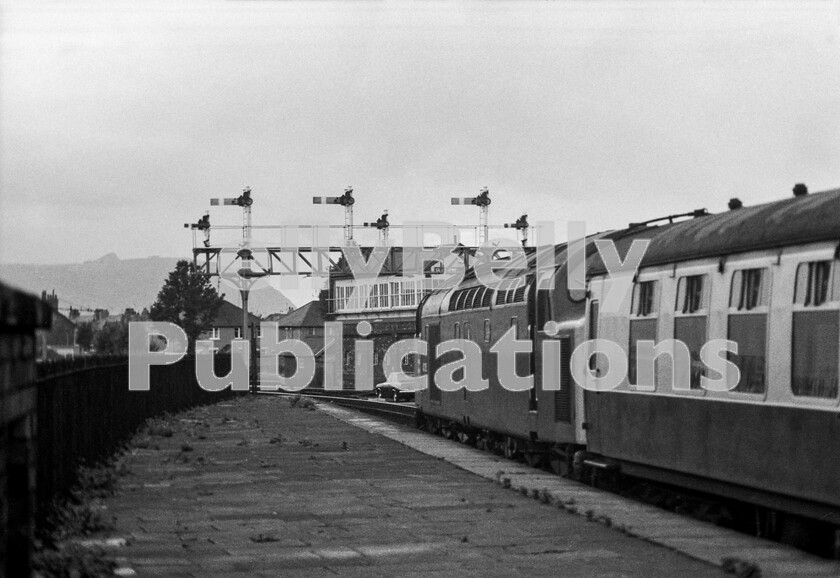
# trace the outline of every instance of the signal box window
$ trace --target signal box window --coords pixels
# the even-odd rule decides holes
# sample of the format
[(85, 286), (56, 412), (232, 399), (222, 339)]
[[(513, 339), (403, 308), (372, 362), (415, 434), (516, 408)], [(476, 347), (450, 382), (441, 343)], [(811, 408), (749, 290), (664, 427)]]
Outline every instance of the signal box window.
[(738, 354), (729, 353), (727, 358), (740, 369), (740, 379), (734, 391), (749, 393), (764, 393), (766, 389), (766, 362), (768, 295), (769, 283), (766, 269), (746, 269), (733, 272), (729, 304), (728, 329), (728, 339), (738, 343)]
[(680, 278), (678, 283), (677, 300), (675, 309), (674, 332), (674, 338), (683, 342), (689, 350), (691, 366), (690, 371), (690, 389), (701, 389), (701, 377), (706, 375), (706, 369), (700, 358), (700, 351), (707, 340), (708, 287), (707, 275), (693, 275)]
[(837, 276), (831, 261), (813, 261), (798, 265), (793, 309), (792, 362), (791, 388), (794, 395), (807, 397), (836, 398), (838, 394), (838, 345), (840, 341), (840, 323), (838, 319), (838, 292), (832, 288)]
[(390, 282), (391, 307), (398, 307), (400, 304), (400, 282)]
[[(628, 382), (634, 385), (638, 383), (637, 374), (637, 349), (639, 341), (656, 341), (657, 320), (656, 311), (656, 299), (658, 292), (658, 281), (643, 281), (635, 284), (632, 301), (628, 353)], [(593, 302), (593, 306), (597, 308), (597, 304)]]

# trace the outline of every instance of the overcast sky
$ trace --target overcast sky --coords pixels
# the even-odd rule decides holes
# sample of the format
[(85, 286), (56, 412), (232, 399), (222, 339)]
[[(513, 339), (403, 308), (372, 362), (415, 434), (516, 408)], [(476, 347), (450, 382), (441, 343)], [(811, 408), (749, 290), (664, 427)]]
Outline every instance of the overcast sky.
[[(473, 3), (309, 2), (131, 2), (2, 3), (0, 41), (0, 262), (79, 263), (114, 251), (120, 258), (191, 255), (192, 240), (182, 223), (198, 219), (212, 197), (237, 195), (246, 185), (254, 189), (254, 224), (342, 223), (340, 208), (311, 206), (312, 195), (339, 195), (348, 184), (356, 187), (356, 221), (372, 220), (389, 208), (392, 224), (424, 219), (477, 223), (475, 207), (451, 208), (448, 197), (475, 195), (483, 185), (491, 190), (490, 222), (511, 222), (523, 212), (536, 219), (583, 219), (591, 232), (703, 206), (719, 212), (734, 195), (749, 205), (789, 196), (795, 182), (805, 182), (812, 191), (840, 187), (840, 3), (512, 2)], [(241, 218), (237, 208), (214, 208), (211, 222), (237, 224)], [(270, 232), (256, 237), (272, 242)]]

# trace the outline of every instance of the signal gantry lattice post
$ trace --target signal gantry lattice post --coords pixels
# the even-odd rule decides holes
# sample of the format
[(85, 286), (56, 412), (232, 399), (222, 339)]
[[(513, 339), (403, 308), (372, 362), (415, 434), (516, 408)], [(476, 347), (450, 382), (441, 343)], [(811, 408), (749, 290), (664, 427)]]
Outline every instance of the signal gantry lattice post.
[[(242, 228), (242, 239), (237, 257), (241, 262), (241, 268), (237, 271), (238, 277), (238, 284), (242, 302), (243, 317), (242, 338), (253, 344), (253, 336), (249, 330), (248, 307), (249, 290), (257, 278), (267, 275), (266, 271), (256, 271), (252, 270), (253, 260), (253, 254), (251, 248), (251, 231), (252, 227), (251, 212), (253, 201), (250, 188), (246, 187), (238, 198), (212, 198), (210, 202), (211, 206), (238, 206), (242, 208), (243, 215)], [(207, 217), (207, 229), (205, 246), (209, 248), (209, 217)], [(252, 366), (257, 362), (255, 353), (252, 357)], [(252, 381), (252, 386), (254, 393), (256, 390), (256, 381)], [(252, 370), (251, 375), (255, 375)]]
[(451, 205), (474, 205), (480, 207), (480, 225), (478, 233), (477, 245), (481, 245), (488, 240), (488, 208), (491, 203), (488, 187), (484, 187), (480, 191), (478, 196), (474, 197), (451, 197)]

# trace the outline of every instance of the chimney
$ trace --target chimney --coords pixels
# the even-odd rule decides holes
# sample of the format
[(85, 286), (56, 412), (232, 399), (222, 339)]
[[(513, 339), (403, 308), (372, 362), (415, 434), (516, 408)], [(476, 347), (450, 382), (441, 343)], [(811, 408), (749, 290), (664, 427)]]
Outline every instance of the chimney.
[(800, 197), (804, 196), (808, 194), (808, 190), (806, 185), (802, 183), (798, 183), (794, 186), (793, 191), (794, 197)]
[(49, 295), (44, 289), (42, 292), (41, 299), (47, 303), (50, 307), (57, 310), (58, 308), (58, 298), (56, 294), (54, 288)]
[(742, 201), (738, 198), (731, 198), (729, 201), (728, 206), (729, 210), (733, 210), (742, 208), (744, 206), (743, 205)]

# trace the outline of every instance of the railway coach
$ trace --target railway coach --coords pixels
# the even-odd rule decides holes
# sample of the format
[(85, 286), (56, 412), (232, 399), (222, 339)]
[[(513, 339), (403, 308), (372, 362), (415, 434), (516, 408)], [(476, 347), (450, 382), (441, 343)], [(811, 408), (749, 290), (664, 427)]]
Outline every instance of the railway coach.
[[(482, 392), (440, 392), (431, 376), (446, 359), (430, 360), (428, 389), (418, 395), (419, 416), (430, 429), (514, 456), (521, 453), (531, 464), (548, 461), (557, 472), (566, 475), (608, 470), (733, 499), (751, 506), (758, 534), (776, 537), (807, 535), (809, 540), (837, 541), (840, 522), (840, 412), (838, 390), (840, 342), (840, 189), (749, 207), (732, 202), (730, 211), (674, 223), (647, 222), (586, 239), (587, 290), (574, 294), (566, 286), (567, 246), (556, 246), (555, 284), (549, 291), (535, 288), (532, 254), (526, 283), (512, 292), (487, 289), (469, 274), (457, 288), (433, 292), (418, 309), (418, 331), (429, 343), (430, 353), (440, 341), (460, 336), (480, 343), (484, 376), (490, 387)], [(615, 342), (626, 356), (627, 373), (613, 390), (597, 392), (572, 378), (571, 353), (580, 343), (597, 338)], [(598, 239), (612, 240), (622, 256), (635, 240), (648, 239), (649, 245), (632, 284), (632, 292), (616, 311), (602, 307), (609, 275), (593, 242)], [(517, 374), (534, 376), (534, 390), (511, 393), (500, 386), (490, 345), (511, 325), (533, 344), (533, 355), (517, 355)], [(700, 361), (702, 345), (715, 339), (737, 342), (739, 352), (728, 354), (728, 372), (737, 367), (740, 378), (732, 391), (715, 391), (702, 387), (704, 378), (721, 378)], [(560, 340), (559, 391), (542, 390), (542, 342)], [(665, 353), (648, 362), (637, 356), (639, 342), (678, 340), (686, 345), (687, 356)], [(609, 361), (597, 353), (587, 359), (583, 381), (594, 381), (610, 372)], [(637, 388), (639, 365), (653, 363), (653, 387)], [(688, 374), (688, 383), (675, 382), (675, 375)]]

